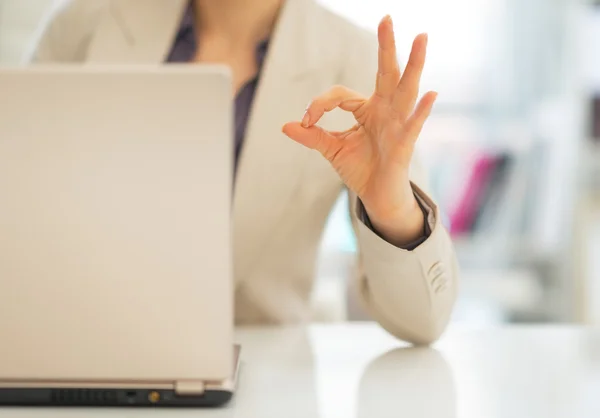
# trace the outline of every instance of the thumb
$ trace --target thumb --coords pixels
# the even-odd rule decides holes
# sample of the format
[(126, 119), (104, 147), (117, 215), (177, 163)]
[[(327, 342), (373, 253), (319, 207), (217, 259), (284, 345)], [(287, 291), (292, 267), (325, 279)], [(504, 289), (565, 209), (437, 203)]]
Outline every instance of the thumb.
[(342, 140), (332, 135), (328, 132), (320, 127), (314, 125), (308, 128), (304, 128), (300, 122), (291, 122), (285, 124), (282, 129), (283, 133), (293, 140), (308, 148), (316, 150), (322, 154), (327, 160), (332, 161), (341, 149), (343, 144)]

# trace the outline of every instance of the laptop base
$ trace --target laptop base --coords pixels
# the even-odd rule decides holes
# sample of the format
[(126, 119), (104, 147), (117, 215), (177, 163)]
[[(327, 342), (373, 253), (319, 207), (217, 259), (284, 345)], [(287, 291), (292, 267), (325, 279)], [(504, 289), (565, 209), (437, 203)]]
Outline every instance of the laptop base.
[(222, 390), (208, 390), (200, 396), (179, 396), (172, 390), (157, 390), (87, 389), (75, 388), (71, 389), (0, 389), (0, 406), (57, 407), (161, 407), (216, 407), (225, 405), (233, 397), (233, 392)]
[(234, 372), (231, 378), (221, 382), (208, 383), (202, 395), (181, 395), (173, 389), (162, 388), (150, 389), (147, 384), (145, 388), (113, 388), (58, 387), (52, 388), (30, 387), (7, 387), (7, 385), (0, 385), (0, 406), (53, 407), (218, 407), (223, 406), (229, 402), (233, 396), (236, 389), (240, 366), (240, 358), (241, 346), (236, 344), (234, 348)]

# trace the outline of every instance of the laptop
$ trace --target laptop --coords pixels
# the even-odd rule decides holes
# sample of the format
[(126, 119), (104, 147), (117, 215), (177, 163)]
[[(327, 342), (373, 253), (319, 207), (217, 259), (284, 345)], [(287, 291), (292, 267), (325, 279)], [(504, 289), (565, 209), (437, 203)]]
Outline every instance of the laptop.
[(233, 291), (230, 222), (232, 191), (232, 84), (228, 69), (218, 66), (164, 66), (148, 67), (43, 66), (0, 70), (0, 405), (113, 406), (217, 406), (226, 403), (234, 393), (240, 350), (233, 345)]

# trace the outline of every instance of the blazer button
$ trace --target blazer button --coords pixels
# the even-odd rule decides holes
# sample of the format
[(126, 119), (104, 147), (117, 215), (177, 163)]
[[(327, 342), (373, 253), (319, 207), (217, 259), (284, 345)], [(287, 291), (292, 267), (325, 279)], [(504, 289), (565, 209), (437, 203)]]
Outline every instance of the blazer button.
[(431, 266), (428, 273), (429, 278), (432, 279), (444, 273), (445, 271), (443, 264), (441, 262), (437, 262)]
[(429, 271), (429, 278), (431, 282), (431, 286), (435, 293), (438, 293), (444, 290), (447, 286), (447, 281), (448, 281), (446, 273), (442, 263), (438, 262), (431, 267)]
[(448, 287), (448, 282), (449, 281), (445, 280), (442, 285), (438, 286), (435, 290), (435, 293), (440, 293), (446, 291)]

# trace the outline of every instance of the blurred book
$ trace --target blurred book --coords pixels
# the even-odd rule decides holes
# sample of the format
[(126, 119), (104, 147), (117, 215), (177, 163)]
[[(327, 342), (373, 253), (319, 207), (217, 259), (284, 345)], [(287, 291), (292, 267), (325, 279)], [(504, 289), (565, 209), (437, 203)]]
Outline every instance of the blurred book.
[(591, 136), (595, 142), (600, 142), (600, 94), (592, 99), (591, 112)]
[(493, 224), (495, 216), (504, 198), (510, 170), (512, 157), (507, 153), (492, 154), (483, 152), (472, 161), (467, 179), (454, 204), (450, 214), (450, 231), (452, 236), (456, 237), (472, 233), (476, 230), (489, 227)]
[(513, 157), (507, 153), (502, 153), (495, 158), (494, 164), (487, 187), (485, 188), (479, 209), (472, 226), (472, 229), (477, 231), (488, 230), (492, 227), (495, 219), (496, 219), (503, 200), (505, 198), (508, 180), (513, 161)]

